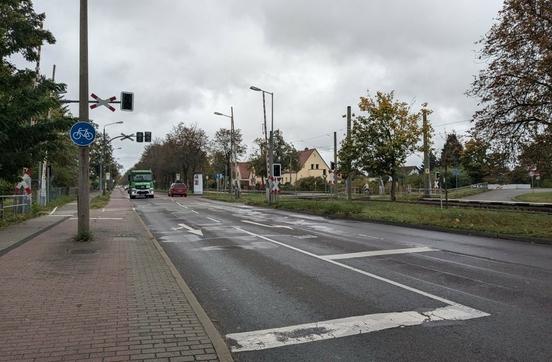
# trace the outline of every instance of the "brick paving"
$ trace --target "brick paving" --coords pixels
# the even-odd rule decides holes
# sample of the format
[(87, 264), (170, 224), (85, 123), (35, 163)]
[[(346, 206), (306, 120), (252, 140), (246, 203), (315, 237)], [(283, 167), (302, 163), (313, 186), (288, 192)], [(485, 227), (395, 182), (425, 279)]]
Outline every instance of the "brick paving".
[[(115, 361), (138, 360), (173, 361), (219, 361), (212, 341), (162, 257), (145, 231), (136, 214), (131, 210), (129, 201), (121, 197), (117, 198), (114, 191), (113, 197), (105, 212), (93, 211), (91, 217), (122, 217), (124, 220), (91, 220), (91, 229), (94, 235), (94, 242), (80, 243), (72, 240), (76, 232), (76, 220), (67, 220), (15, 249), (0, 257), (0, 361), (24, 360), (33, 361)], [(109, 213), (110, 208), (117, 210)]]

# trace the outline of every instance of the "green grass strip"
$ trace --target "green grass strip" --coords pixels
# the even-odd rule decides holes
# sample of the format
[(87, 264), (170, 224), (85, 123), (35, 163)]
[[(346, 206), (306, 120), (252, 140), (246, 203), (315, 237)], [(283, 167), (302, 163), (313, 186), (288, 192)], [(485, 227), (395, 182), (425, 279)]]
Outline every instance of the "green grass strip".
[[(482, 233), (490, 236), (548, 240), (552, 242), (552, 227), (551, 216), (547, 214), (500, 210), (492, 210), (452, 207), (446, 209), (431, 205), (422, 205), (369, 200), (365, 201), (327, 200), (308, 200), (279, 196), (278, 201), (270, 205), (275, 208), (307, 213), (331, 217), (340, 217), (364, 221), (383, 222), (410, 225), (471, 233)], [(268, 206), (264, 194), (244, 194), (237, 200), (230, 195), (221, 193), (207, 193), (203, 196), (212, 199), (230, 202), (239, 202), (251, 205)]]

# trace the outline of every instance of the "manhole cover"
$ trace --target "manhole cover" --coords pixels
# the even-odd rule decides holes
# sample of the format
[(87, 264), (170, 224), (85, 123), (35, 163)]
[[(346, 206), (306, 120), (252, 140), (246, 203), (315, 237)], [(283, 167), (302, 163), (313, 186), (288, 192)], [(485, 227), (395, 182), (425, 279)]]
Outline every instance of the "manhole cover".
[(74, 249), (69, 252), (72, 254), (92, 254), (96, 252), (96, 250), (92, 249)]

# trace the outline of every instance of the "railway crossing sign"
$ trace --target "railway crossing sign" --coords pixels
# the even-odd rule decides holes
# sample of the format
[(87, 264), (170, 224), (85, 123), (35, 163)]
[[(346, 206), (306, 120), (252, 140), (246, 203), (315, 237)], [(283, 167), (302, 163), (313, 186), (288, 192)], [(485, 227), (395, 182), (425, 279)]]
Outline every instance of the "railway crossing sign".
[(116, 96), (113, 96), (109, 98), (103, 99), (92, 93), (90, 96), (98, 102), (91, 105), (90, 106), (91, 109), (94, 109), (100, 106), (104, 106), (113, 112), (115, 111), (115, 108), (113, 107), (108, 103), (113, 102), (116, 100)]
[(96, 132), (94, 127), (92, 123), (83, 121), (80, 121), (73, 124), (69, 133), (72, 142), (78, 146), (82, 147), (86, 147), (93, 143), (95, 138)]

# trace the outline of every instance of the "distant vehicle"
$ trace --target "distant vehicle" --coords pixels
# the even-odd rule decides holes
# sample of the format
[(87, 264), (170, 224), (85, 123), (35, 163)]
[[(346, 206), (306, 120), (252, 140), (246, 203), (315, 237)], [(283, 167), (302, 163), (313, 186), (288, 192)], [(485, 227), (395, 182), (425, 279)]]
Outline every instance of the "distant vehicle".
[(172, 183), (169, 189), (168, 194), (169, 197), (174, 197), (172, 196), (179, 195), (185, 197), (187, 197), (188, 189), (187, 185), (183, 183), (177, 182), (173, 183)]
[(131, 170), (128, 175), (128, 192), (131, 199), (134, 199), (139, 196), (143, 196), (146, 198), (154, 198), (154, 186), (153, 175), (151, 170)]

